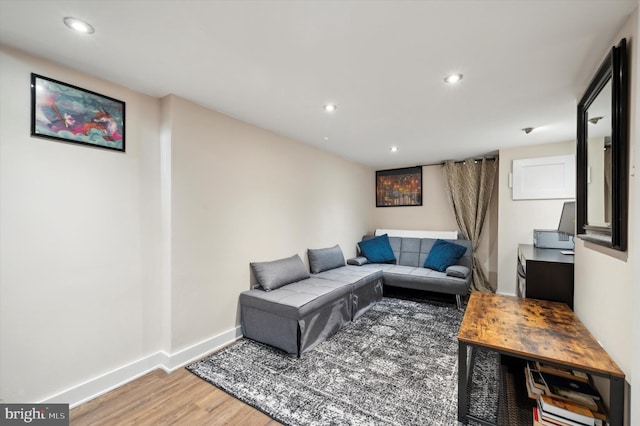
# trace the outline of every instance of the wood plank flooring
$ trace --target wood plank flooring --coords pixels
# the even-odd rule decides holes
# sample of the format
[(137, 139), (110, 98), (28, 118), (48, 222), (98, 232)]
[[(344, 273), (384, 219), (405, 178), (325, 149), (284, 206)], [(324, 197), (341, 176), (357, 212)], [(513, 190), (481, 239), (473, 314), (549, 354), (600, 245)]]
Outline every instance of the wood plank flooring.
[(261, 412), (238, 400), (182, 368), (169, 374), (161, 370), (154, 371), (125, 385), (71, 410), (70, 415), (70, 424), (74, 426), (91, 425), (188, 425), (192, 426), (209, 425), (229, 425), (276, 426), (280, 424)]

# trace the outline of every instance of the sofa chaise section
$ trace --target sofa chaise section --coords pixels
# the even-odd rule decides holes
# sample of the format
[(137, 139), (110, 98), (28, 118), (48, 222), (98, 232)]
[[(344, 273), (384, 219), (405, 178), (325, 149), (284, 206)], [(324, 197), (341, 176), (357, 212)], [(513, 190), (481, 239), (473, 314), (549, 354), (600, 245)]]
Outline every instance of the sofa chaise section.
[(242, 333), (246, 337), (278, 348), (290, 353), (300, 356), (339, 330), (342, 326), (350, 321), (352, 316), (351, 291), (349, 284), (318, 278), (308, 278), (271, 291), (255, 289), (244, 292), (240, 295)]
[(351, 300), (352, 320), (357, 319), (383, 297), (383, 274), (381, 269), (371, 269), (369, 270), (360, 268), (357, 266), (347, 265), (311, 275), (314, 277), (348, 284), (351, 288)]
[(382, 298), (382, 271), (378, 269), (368, 270), (346, 265), (339, 246), (308, 251), (311, 275), (306, 270), (301, 260), (297, 255), (271, 262), (263, 262), (251, 264), (259, 286), (240, 294), (241, 322), (242, 332), (245, 337), (270, 345), (299, 356), (308, 351), (327, 338), (334, 334), (347, 323), (359, 317)]

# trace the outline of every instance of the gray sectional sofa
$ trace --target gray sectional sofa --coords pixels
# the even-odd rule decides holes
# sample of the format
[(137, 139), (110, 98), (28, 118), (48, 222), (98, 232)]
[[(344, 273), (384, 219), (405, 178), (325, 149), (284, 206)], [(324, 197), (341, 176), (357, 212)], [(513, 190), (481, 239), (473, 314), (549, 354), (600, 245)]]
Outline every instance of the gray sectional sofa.
[[(437, 240), (433, 238), (388, 237), (389, 242), (396, 261), (392, 263), (371, 263), (364, 255), (347, 261), (351, 264), (358, 265), (366, 269), (382, 270), (384, 285), (389, 286), (451, 294), (455, 295), (458, 308), (462, 309), (461, 296), (467, 295), (470, 287), (472, 264), (472, 250), (471, 241), (459, 239), (455, 240), (444, 240), (465, 247), (466, 251), (455, 264), (442, 271), (423, 267), (424, 263)], [(371, 236), (363, 236), (364, 241), (371, 239)]]
[[(275, 347), (297, 356), (301, 356), (332, 335), (349, 322), (358, 318), (383, 297), (383, 285), (455, 294), (459, 309), (461, 305), (460, 296), (468, 294), (471, 268), (471, 243), (466, 240), (455, 240), (454, 244), (467, 248), (464, 254), (454, 265), (442, 272), (423, 267), (437, 239), (429, 238), (388, 237), (388, 243), (396, 262), (375, 263), (363, 256), (352, 259), (346, 265), (340, 246), (323, 249), (308, 249), (310, 274), (298, 255), (270, 262), (250, 263), (259, 286), (240, 294), (240, 300), (242, 333), (246, 337)], [(372, 237), (364, 237), (365, 241)]]
[(335, 333), (346, 324), (362, 315), (368, 309), (381, 299), (383, 294), (382, 271), (373, 269), (363, 269), (357, 266), (345, 265), (345, 261), (339, 246), (327, 249), (308, 250), (312, 275), (308, 272), (299, 256), (295, 255), (289, 258), (270, 262), (251, 263), (252, 268), (260, 286), (240, 294), (241, 321), (242, 333), (246, 337), (278, 348), (290, 353), (300, 356)]

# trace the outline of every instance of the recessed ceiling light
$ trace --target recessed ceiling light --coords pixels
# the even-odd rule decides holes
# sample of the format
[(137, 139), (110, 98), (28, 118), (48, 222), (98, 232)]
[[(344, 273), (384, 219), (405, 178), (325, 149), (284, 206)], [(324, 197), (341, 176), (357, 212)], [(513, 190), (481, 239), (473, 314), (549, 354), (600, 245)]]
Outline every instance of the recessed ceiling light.
[(329, 139), (328, 135), (327, 137), (326, 135), (323, 139), (326, 141), (330, 140)]
[(323, 106), (323, 109), (327, 112), (334, 112), (337, 108), (338, 107), (334, 104), (327, 104)]
[(78, 19), (70, 17), (65, 17), (63, 20), (64, 24), (71, 29), (77, 32), (85, 34), (93, 34), (95, 31), (93, 27), (88, 23)]
[(463, 77), (463, 75), (461, 74), (452, 74), (445, 77), (444, 80), (447, 83), (453, 84), (459, 82)]
[(394, 152), (398, 152), (399, 148), (397, 146), (393, 146), (389, 148), (390, 151), (396, 153)]

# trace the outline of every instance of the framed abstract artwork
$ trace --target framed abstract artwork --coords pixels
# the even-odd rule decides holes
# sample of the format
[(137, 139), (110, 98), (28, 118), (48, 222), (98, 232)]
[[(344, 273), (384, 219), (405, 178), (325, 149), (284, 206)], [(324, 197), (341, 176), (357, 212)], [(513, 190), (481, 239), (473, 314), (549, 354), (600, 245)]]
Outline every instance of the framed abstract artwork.
[(34, 136), (125, 152), (125, 103), (116, 99), (45, 77), (31, 73), (31, 135)]
[(376, 207), (416, 206), (422, 206), (422, 166), (416, 167), (376, 171)]

